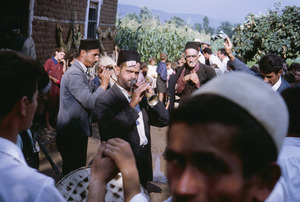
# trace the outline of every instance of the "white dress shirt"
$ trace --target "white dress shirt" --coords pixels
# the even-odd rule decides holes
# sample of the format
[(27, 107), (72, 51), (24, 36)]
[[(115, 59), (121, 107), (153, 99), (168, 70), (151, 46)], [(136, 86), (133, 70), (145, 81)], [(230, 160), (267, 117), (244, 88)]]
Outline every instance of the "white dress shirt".
[(223, 74), (225, 72), (227, 72), (227, 64), (229, 60), (229, 59), (230, 58), (226, 57), (221, 61), (221, 64), (219, 68), (221, 71), (222, 69)]
[(222, 65), (221, 66), (221, 61), (217, 56), (213, 55), (211, 55), (209, 59), (209, 61), (210, 65), (215, 64), (220, 68)]
[(276, 90), (280, 87), (282, 80), (281, 82), (281, 77), (279, 77), (279, 79), (272, 87), (273, 90), (276, 91), (278, 91)]
[(289, 201), (300, 201), (300, 147), (300, 138), (294, 137), (285, 137), (279, 156), (277, 161), (281, 168), (282, 174), (282, 176), (286, 182), (287, 189), (288, 191)]
[(6, 139), (0, 137), (0, 200), (6, 202), (15, 202), (20, 201), (37, 202), (41, 201), (46, 202), (54, 202), (66, 201), (54, 185), (54, 181), (53, 179), (42, 174), (37, 172), (26, 164), (22, 151), (18, 148), (16, 144)]
[[(135, 108), (135, 111), (138, 113), (139, 117), (136, 121), (137, 127), (138, 132), (140, 140), (140, 146), (147, 145), (148, 143), (147, 137), (146, 137), (144, 124), (142, 111), (141, 110), (139, 104), (137, 104)], [(131, 97), (124, 88), (117, 84), (117, 85), (120, 89), (130, 104), (131, 98)]]

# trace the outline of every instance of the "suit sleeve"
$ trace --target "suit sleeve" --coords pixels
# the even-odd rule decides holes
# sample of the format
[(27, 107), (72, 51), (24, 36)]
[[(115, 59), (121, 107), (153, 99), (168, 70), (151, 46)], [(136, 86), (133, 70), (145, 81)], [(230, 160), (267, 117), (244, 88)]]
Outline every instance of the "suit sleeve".
[(145, 107), (147, 108), (147, 112), (149, 119), (149, 124), (153, 126), (162, 127), (167, 126), (169, 122), (169, 113), (165, 108), (164, 104), (160, 101), (159, 101), (156, 106), (155, 105), (152, 109), (150, 106)]
[[(91, 81), (90, 84), (87, 80), (86, 75), (82, 74), (79, 72), (74, 72), (74, 73), (67, 75), (73, 77), (70, 79), (68, 79), (68, 88), (74, 97), (83, 107), (88, 109), (90, 110), (94, 110), (96, 97), (97, 98), (104, 90), (100, 87), (99, 87), (93, 92), (94, 85)], [(93, 86), (89, 86), (89, 85), (93, 85)]]
[(256, 73), (249, 68), (246, 64), (239, 60), (239, 59), (236, 58), (230, 63), (234, 66), (236, 72), (237, 71), (241, 71), (253, 74), (254, 75), (256, 75)]

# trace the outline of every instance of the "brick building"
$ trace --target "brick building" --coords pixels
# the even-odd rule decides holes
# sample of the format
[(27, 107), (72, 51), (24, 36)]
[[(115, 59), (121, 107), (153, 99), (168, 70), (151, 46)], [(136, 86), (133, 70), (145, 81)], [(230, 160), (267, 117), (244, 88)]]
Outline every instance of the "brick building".
[(23, 36), (32, 36), (36, 46), (37, 59), (43, 64), (47, 59), (51, 57), (55, 48), (63, 44), (69, 49), (77, 47), (81, 38), (100, 38), (103, 45), (102, 51), (112, 53), (114, 47), (114, 43), (113, 39), (116, 33), (115, 26), (117, 8), (118, 0), (11, 0), (1, 1), (0, 10), (1, 28), (13, 25), (19, 27)]

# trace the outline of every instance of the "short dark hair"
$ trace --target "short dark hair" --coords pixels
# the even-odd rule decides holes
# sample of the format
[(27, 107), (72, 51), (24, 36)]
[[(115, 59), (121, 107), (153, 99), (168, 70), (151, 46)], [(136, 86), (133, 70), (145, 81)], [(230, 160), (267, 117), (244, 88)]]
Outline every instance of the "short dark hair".
[(212, 55), (212, 50), (209, 48), (205, 48), (203, 51), (203, 53), (209, 53), (207, 54)]
[(225, 48), (221, 48), (219, 49), (220, 53), (221, 53), (226, 56), (227, 56), (227, 54), (225, 50)]
[(175, 123), (182, 122), (192, 126), (198, 124), (216, 123), (217, 122), (226, 125), (235, 127), (237, 129), (236, 133), (232, 139), (230, 149), (241, 157), (243, 173), (244, 178), (249, 178), (255, 174), (260, 173), (264, 167), (271, 162), (275, 162), (277, 158), (277, 150), (273, 140), (269, 134), (247, 111), (225, 98), (215, 95), (205, 94), (201, 94), (190, 99), (183, 105), (171, 112), (170, 119), (170, 126)]
[(149, 59), (149, 63), (152, 63), (150, 62), (154, 61), (156, 62), (156, 58), (152, 57)]
[(168, 65), (172, 66), (172, 62), (170, 61), (166, 61), (166, 65), (168, 66)]
[(140, 65), (140, 70), (145, 69), (143, 68), (148, 68), (147, 63), (145, 62), (141, 62)]
[(167, 54), (165, 53), (161, 53), (160, 56), (161, 61), (162, 60), (166, 60), (167, 58)]
[(283, 68), (283, 63), (282, 59), (278, 56), (274, 54), (267, 54), (261, 58), (259, 62), (259, 66), (261, 73), (269, 74), (273, 72), (276, 74)]
[(296, 70), (294, 71), (300, 71), (300, 63), (294, 62), (289, 66), (288, 71)]
[(39, 79), (42, 75), (42, 71), (43, 67), (36, 61), (30, 57), (20, 53), (13, 51), (0, 51), (0, 86), (1, 90), (0, 105), (1, 108), (0, 113), (0, 118), (4, 118), (13, 108), (16, 103), (24, 96), (27, 96), (30, 101), (32, 101), (33, 96), (36, 90)]

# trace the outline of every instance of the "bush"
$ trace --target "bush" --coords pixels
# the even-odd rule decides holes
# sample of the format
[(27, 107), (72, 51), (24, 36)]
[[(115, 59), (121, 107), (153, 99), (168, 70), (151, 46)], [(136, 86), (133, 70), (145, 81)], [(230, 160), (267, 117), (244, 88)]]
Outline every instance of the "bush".
[(276, 54), (280, 56), (284, 59), (294, 59), (299, 56), (300, 46), (300, 34), (300, 14), (299, 7), (293, 6), (287, 6), (280, 11), (280, 4), (276, 4), (274, 10), (270, 10), (266, 15), (257, 16), (252, 14), (249, 14), (247, 21), (243, 24), (239, 26), (234, 29), (235, 33), (233, 37), (233, 43), (235, 47), (235, 53), (239, 56), (243, 58), (247, 61), (257, 61), (264, 55), (268, 53), (272, 53)]

